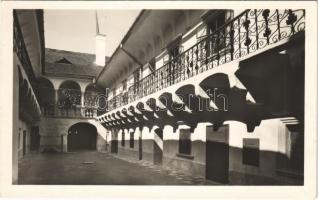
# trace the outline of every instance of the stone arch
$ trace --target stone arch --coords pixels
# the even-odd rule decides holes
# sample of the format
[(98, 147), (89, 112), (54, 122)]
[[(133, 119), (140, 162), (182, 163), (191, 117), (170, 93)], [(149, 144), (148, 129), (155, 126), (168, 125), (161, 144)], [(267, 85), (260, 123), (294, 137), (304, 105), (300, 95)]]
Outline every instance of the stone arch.
[(226, 106), (230, 89), (230, 83), (228, 75), (223, 73), (217, 73), (210, 76), (209, 76), (200, 82), (200, 86), (210, 97), (214, 97), (210, 100), (212, 100), (218, 109), (219, 109)]
[(77, 81), (70, 80), (66, 80), (64, 81), (60, 84), (59, 89), (64, 88), (68, 88), (81, 90), (81, 88), (79, 84), (80, 83), (75, 82)]
[(40, 87), (45, 87), (50, 89), (53, 88), (54, 90), (54, 86), (52, 82), (48, 79), (44, 77), (40, 77), (37, 81), (40, 89)]
[(42, 111), (45, 115), (48, 114), (53, 114), (56, 96), (53, 83), (49, 80), (47, 78), (41, 77), (38, 80), (38, 85), (39, 85), (38, 89), (39, 97), (39, 103)]
[(68, 109), (81, 104), (81, 89), (80, 85), (76, 82), (71, 80), (66, 80), (60, 84), (58, 91), (58, 101), (59, 107), (67, 110)]
[(175, 92), (175, 93), (184, 104), (191, 110), (198, 110), (201, 102), (200, 101), (198, 97), (196, 95), (195, 90), (195, 86), (192, 84), (187, 84), (178, 88)]
[(67, 135), (67, 147), (68, 151), (87, 150), (96, 150), (97, 148), (97, 138), (98, 132), (96, 126), (90, 123), (86, 122), (79, 122), (72, 125), (68, 128)]

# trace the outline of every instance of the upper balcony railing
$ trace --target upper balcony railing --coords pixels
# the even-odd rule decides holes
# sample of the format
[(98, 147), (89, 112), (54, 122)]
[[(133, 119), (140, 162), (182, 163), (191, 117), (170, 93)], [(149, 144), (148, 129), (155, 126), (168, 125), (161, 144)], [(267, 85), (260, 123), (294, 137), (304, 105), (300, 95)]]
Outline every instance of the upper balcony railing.
[(118, 95), (108, 101), (108, 111), (115, 109), (122, 106), (172, 85), (184, 80), (188, 79), (200, 73), (240, 58), (282, 40), (290, 37), (301, 31), (305, 31), (305, 10), (286, 10), (250, 9), (245, 11), (212, 33), (201, 38), (200, 41), (153, 72), (128, 88), (127, 97), (123, 98), (123, 94)]
[(62, 89), (56, 90), (49, 88), (39, 87), (40, 106), (43, 116), (58, 117), (83, 118), (93, 118), (105, 111), (104, 106), (101, 101), (105, 99), (103, 94), (95, 92), (88, 91), (82, 94), (80, 90), (68, 89), (64, 88)]

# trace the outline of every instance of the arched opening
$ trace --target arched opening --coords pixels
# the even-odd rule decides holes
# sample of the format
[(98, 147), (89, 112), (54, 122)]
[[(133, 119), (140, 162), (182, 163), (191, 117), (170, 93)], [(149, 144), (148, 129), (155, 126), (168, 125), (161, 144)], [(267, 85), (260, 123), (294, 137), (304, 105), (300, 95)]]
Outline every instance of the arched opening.
[(97, 134), (97, 130), (95, 126), (91, 124), (87, 123), (78, 123), (73, 125), (68, 129), (68, 133), (67, 142), (68, 151), (88, 150), (96, 150)]
[(42, 77), (38, 79), (38, 83), (39, 87), (38, 86), (39, 98), (39, 102), (41, 109), (42, 113), (45, 115), (52, 115), (54, 114), (55, 98), (55, 92), (53, 84), (47, 79), (43, 77)]
[(84, 100), (85, 112), (84, 112), (86, 117), (91, 117), (105, 113), (106, 109), (106, 101), (105, 90), (99, 87), (94, 84), (90, 84), (86, 87), (84, 95)]
[(75, 113), (75, 116), (77, 111), (80, 112), (81, 100), (81, 91), (80, 86), (77, 82), (73, 81), (64, 81), (60, 86), (58, 92), (58, 107), (64, 114), (65, 112), (67, 116), (69, 111), (69, 110), (73, 110)]

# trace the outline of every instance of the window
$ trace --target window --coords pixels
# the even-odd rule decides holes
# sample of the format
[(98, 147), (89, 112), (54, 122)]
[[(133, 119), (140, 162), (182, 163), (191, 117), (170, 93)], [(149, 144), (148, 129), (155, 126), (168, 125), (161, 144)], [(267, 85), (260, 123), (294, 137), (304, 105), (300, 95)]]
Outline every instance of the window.
[(121, 103), (125, 105), (126, 104), (128, 103), (128, 99), (127, 84), (127, 79), (125, 79), (122, 83), (122, 88), (123, 92), (122, 97), (122, 102)]
[(225, 24), (225, 12), (221, 12), (223, 13), (219, 13), (214, 19), (213, 17), (213, 20), (208, 21), (207, 24), (208, 31), (206, 32), (211, 33), (212, 33)]
[(139, 93), (139, 84), (140, 84), (139, 82), (141, 78), (142, 68), (137, 69), (133, 74), (134, 78), (134, 93), (137, 94)]
[(212, 33), (221, 27), (226, 23), (233, 18), (233, 10), (211, 10), (206, 12), (201, 16), (201, 17), (204, 22), (207, 26), (207, 30), (206, 34), (210, 34)]
[(113, 94), (112, 101), (112, 105), (113, 107), (112, 106), (113, 109), (117, 107), (117, 102), (115, 96), (116, 98), (116, 89), (115, 87), (112, 91), (112, 96)]
[(191, 153), (191, 136), (190, 129), (180, 129), (179, 140), (179, 154), (181, 154), (190, 155)]
[(141, 77), (141, 73), (142, 69), (140, 68), (136, 70), (136, 72), (135, 70), (133, 74), (134, 76), (134, 83), (138, 83), (139, 82)]
[(127, 89), (127, 79), (125, 79), (122, 83), (123, 92), (124, 91), (128, 90)]
[(130, 148), (134, 148), (134, 132), (130, 132)]
[(243, 141), (243, 153), (242, 160), (243, 164), (247, 165), (258, 166), (259, 166), (259, 139), (244, 138)]
[(125, 134), (123, 130), (122, 135), (121, 147), (122, 145), (124, 148), (125, 144)]
[(145, 81), (148, 82), (145, 84), (147, 84), (145, 88), (144, 89), (145, 94), (147, 94), (151, 93), (155, 91), (156, 75), (155, 77), (156, 63), (156, 59), (154, 58), (149, 61), (147, 67), (148, 65), (149, 73), (149, 81)]
[(156, 59), (154, 58), (150, 60), (149, 63), (148, 68), (149, 66), (150, 73), (153, 73), (155, 71), (156, 67)]
[(304, 171), (304, 133), (303, 128), (300, 127), (299, 124), (288, 124), (286, 129), (285, 132), (285, 136), (280, 139), (282, 143), (285, 143), (285, 145), (281, 150), (281, 152), (276, 155), (277, 163), (277, 172), (281, 174), (282, 175), (287, 175), (287, 176), (291, 174), (294, 175), (302, 176)]
[(230, 30), (223, 29), (225, 30), (216, 31), (218, 30), (227, 22), (233, 18), (233, 11), (231, 10), (213, 10), (206, 12), (202, 17), (202, 18), (206, 25), (206, 35), (214, 34), (210, 37), (207, 52), (208, 56), (210, 54), (220, 53), (219, 51), (223, 50), (227, 45), (229, 41), (228, 36), (229, 38), (228, 31)]

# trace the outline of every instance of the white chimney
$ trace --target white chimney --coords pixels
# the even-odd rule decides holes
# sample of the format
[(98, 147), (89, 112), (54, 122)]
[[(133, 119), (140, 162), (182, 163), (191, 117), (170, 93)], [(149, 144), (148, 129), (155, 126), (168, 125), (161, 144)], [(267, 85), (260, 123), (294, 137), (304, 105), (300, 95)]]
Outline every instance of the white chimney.
[(105, 61), (106, 45), (106, 35), (100, 34), (99, 31), (99, 26), (98, 22), (97, 11), (96, 12), (96, 29), (95, 46), (95, 63), (100, 66), (104, 66), (105, 65)]

